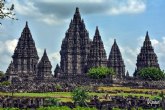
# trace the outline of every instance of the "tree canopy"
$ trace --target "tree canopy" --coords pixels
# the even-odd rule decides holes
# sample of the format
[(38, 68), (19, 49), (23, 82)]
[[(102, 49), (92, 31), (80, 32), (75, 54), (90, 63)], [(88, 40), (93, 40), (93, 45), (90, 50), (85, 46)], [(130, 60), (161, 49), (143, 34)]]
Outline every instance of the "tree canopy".
[(94, 68), (90, 68), (87, 74), (92, 78), (101, 79), (99, 78), (104, 78), (109, 75), (114, 75), (115, 73), (113, 69), (114, 68), (102, 67), (92, 67)]
[(72, 93), (72, 98), (75, 104), (81, 106), (85, 106), (88, 104), (86, 102), (89, 97), (89, 96), (85, 89), (81, 87), (78, 87), (74, 89)]
[(162, 71), (158, 68), (152, 67), (149, 67), (141, 69), (138, 73), (141, 79), (148, 80), (154, 80), (155, 81), (160, 80), (164, 80), (165, 79), (165, 75), (164, 71)]
[(1, 79), (4, 75), (4, 72), (2, 71), (0, 71), (0, 77)]
[[(0, 19), (9, 18), (15, 20), (14, 15), (15, 17), (14, 8), (14, 4), (13, 4), (9, 7), (8, 8), (5, 4), (5, 0), (0, 0)], [(0, 23), (1, 25), (1, 21)]]

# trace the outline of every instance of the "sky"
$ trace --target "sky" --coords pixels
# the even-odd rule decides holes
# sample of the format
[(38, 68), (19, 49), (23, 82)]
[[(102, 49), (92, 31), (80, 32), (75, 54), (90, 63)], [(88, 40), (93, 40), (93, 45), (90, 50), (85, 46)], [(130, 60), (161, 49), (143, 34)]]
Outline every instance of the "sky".
[(129, 72), (131, 76), (135, 70), (136, 64), (137, 56), (143, 43), (147, 31), (148, 31), (154, 50), (158, 57), (158, 61), (162, 70), (165, 70), (165, 6), (165, 0), (7, 0), (6, 6), (10, 6), (13, 2), (15, 6), (15, 12), (17, 20), (4, 19), (0, 21), (2, 24), (0, 27), (0, 70), (5, 72), (9, 64), (12, 60), (11, 55), (12, 57), (13, 53), (26, 22), (27, 21), (37, 48), (39, 57), (41, 58), (45, 48), (53, 67), (51, 71), (54, 71), (56, 64), (60, 62), (60, 56), (59, 52), (61, 48), (62, 39), (65, 37), (65, 33), (69, 26), (70, 21), (73, 17), (76, 7), (79, 7), (80, 12), (81, 16), (84, 20), (87, 31), (88, 29), (90, 39), (93, 39), (94, 34), (96, 26), (100, 27), (99, 28), (106, 52), (108, 58), (110, 50), (115, 38), (123, 57), (126, 68)]

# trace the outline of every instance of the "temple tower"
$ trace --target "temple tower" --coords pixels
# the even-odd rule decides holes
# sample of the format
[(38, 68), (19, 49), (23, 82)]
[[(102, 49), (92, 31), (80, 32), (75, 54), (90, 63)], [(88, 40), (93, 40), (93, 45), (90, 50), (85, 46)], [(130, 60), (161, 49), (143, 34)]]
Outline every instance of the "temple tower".
[(134, 76), (138, 76), (138, 71), (146, 67), (154, 67), (159, 68), (158, 59), (157, 61), (157, 56), (154, 51), (154, 47), (153, 49), (149, 36), (148, 32), (147, 32), (145, 37), (145, 41), (143, 43), (143, 47), (142, 45), (141, 50), (137, 57), (137, 62), (136, 64), (137, 68), (134, 74)]
[(100, 35), (98, 27), (96, 27), (96, 29), (92, 44), (91, 45), (90, 52), (88, 56), (88, 60), (87, 65), (88, 63), (88, 69), (90, 69), (92, 67), (98, 67), (102, 66), (106, 67), (107, 65), (107, 59), (106, 52), (104, 48), (103, 42)]
[(13, 57), (12, 55), (13, 61), (14, 69), (18, 76), (22, 78), (33, 79), (33, 78), (36, 74), (36, 66), (38, 62), (39, 56), (38, 58), (37, 50), (35, 46), (35, 43), (32, 37), (30, 30), (28, 26), (28, 25), (27, 21), (26, 24), (24, 28), (22, 34), (21, 32), (21, 37), (20, 37), (16, 47), (14, 51)]
[(47, 80), (51, 79), (53, 77), (51, 69), (52, 69), (52, 67), (51, 62), (50, 62), (48, 57), (47, 54), (46, 50), (44, 50), (44, 53), (42, 57), (37, 66), (37, 79), (44, 80), (46, 79)]
[(58, 77), (62, 72), (60, 67), (57, 63), (55, 70), (54, 71), (54, 77)]
[(69, 28), (66, 33), (65, 36), (65, 37), (62, 42), (60, 53), (61, 57), (61, 63), (60, 61), (61, 68), (63, 73), (68, 74), (83, 74), (85, 71), (87, 67), (87, 55), (89, 54), (90, 42), (91, 44), (89, 37), (88, 31), (86, 29), (85, 24), (83, 20), (84, 19), (81, 19), (80, 13), (78, 8), (77, 7), (73, 18), (70, 23)]
[(112, 67), (114, 70), (116, 74), (117, 78), (121, 79), (125, 77), (125, 65), (123, 60), (122, 57), (120, 50), (116, 42), (116, 40), (114, 40), (114, 44), (112, 46), (109, 56), (108, 61), (108, 65), (107, 63), (108, 67)]

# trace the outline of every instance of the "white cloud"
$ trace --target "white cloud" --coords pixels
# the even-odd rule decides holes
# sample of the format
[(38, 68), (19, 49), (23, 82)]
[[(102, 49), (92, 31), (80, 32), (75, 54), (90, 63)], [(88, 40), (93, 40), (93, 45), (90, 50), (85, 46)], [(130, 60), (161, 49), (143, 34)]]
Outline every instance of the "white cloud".
[(100, 3), (106, 0), (71, 0), (73, 1), (65, 0), (40, 0), (40, 2), (49, 3), (94, 3), (92, 2)]
[(49, 25), (58, 25), (64, 23), (68, 16), (69, 14), (69, 17), (72, 11), (73, 13), (73, 7), (78, 6), (85, 12), (84, 14), (94, 13), (101, 14), (119, 15), (122, 14), (135, 14), (144, 12), (146, 8), (146, 5), (145, 0), (74, 0), (70, 1), (66, 0), (35, 0), (37, 1), (31, 0), (26, 0), (22, 1), (18, 0), (12, 0), (12, 3), (14, 3), (16, 13), (21, 15), (29, 17), (41, 22), (45, 23)]
[(38, 7), (35, 6), (34, 1), (28, 0), (24, 0), (26, 1), (22, 2), (18, 0), (13, 0), (12, 3), (14, 3), (15, 7), (15, 9), (16, 13), (22, 15), (27, 16), (33, 18), (38, 21), (40, 21), (49, 25), (55, 25), (53, 24), (57, 25), (61, 23), (63, 22), (59, 19), (58, 20), (54, 14), (49, 14), (41, 13), (41, 12)]
[(108, 11), (108, 13), (113, 15), (126, 14), (134, 14), (144, 12), (146, 8), (146, 4), (145, 4), (144, 0), (120, 0), (120, 2), (118, 1), (119, 2), (115, 4), (117, 5), (112, 6)]
[(11, 57), (17, 44), (18, 39), (17, 41), (17, 39), (13, 39), (11, 40), (7, 40), (3, 42), (4, 41), (0, 41), (1, 48), (0, 49), (0, 57), (1, 55), (0, 60), (0, 65), (1, 63), (0, 67), (0, 71), (1, 69), (2, 71), (3, 69), (4, 73), (7, 68), (9, 64), (12, 59)]
[(55, 53), (51, 53), (50, 56), (50, 60), (52, 60), (53, 62), (53, 60), (57, 62), (60, 62), (60, 53), (58, 52), (53, 52)]
[(128, 70), (130, 74), (131, 75), (132, 75), (135, 69), (136, 65), (136, 59), (138, 52), (137, 50), (139, 50), (133, 47), (122, 46), (121, 47), (119, 43), (119, 47), (121, 51), (121, 53), (123, 57), (124, 62), (126, 67), (126, 72)]
[(151, 39), (151, 41), (154, 47), (155, 53), (156, 53), (158, 57), (158, 61), (160, 65), (160, 68), (164, 70), (165, 70), (165, 62), (164, 64), (165, 60), (165, 53), (164, 55), (165, 51), (165, 37), (162, 37), (162, 39), (160, 41), (155, 39)]
[(54, 71), (54, 70), (56, 66), (56, 65), (60, 63), (60, 55), (59, 51), (57, 52), (50, 53), (49, 55), (48, 55), (51, 62), (53, 69), (52, 67), (53, 71)]
[(28, 1), (26, 1), (26, 4), (21, 3), (19, 0), (13, 0), (15, 7), (16, 12), (22, 15), (29, 16), (36, 16), (40, 13), (39, 12), (38, 8), (34, 6), (34, 2)]
[(152, 44), (154, 47), (159, 44), (159, 41), (155, 39), (151, 39)]
[(4, 42), (0, 41), (1, 48), (0, 49), (0, 53), (7, 53), (12, 54), (13, 53), (18, 41), (17, 39), (12, 39), (14, 40), (7, 40)]
[(38, 22), (39, 21), (43, 22), (49, 25), (57, 25), (62, 23), (65, 22), (61, 20), (57, 18), (55, 18), (57, 17), (52, 14), (44, 15), (42, 15), (42, 13), (40, 18), (38, 18)]
[(5, 47), (7, 52), (8, 51), (11, 55), (13, 53), (18, 41), (17, 39), (12, 39), (14, 40), (7, 40), (5, 43)]

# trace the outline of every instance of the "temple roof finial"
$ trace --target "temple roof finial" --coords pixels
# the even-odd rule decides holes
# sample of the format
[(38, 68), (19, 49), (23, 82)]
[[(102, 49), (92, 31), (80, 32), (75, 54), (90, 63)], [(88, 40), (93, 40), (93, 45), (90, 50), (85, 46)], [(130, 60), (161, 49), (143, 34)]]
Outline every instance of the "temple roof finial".
[(114, 41), (114, 45), (117, 45), (116, 40), (115, 38)]
[(77, 6), (76, 9), (73, 20), (76, 21), (81, 21), (81, 16), (79, 10), (79, 8)]
[(25, 27), (28, 27), (28, 21), (26, 21), (26, 23)]
[(99, 32), (98, 26), (96, 26), (95, 36), (96, 35), (100, 35)]
[(45, 48), (44, 50), (44, 54), (42, 55), (47, 56), (47, 53)]
[(116, 39), (114, 39), (114, 43), (116, 43)]
[(80, 8), (76, 7), (76, 12), (74, 13), (79, 13), (79, 9)]
[(147, 30), (145, 40), (150, 40), (149, 35)]

